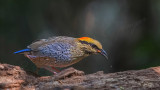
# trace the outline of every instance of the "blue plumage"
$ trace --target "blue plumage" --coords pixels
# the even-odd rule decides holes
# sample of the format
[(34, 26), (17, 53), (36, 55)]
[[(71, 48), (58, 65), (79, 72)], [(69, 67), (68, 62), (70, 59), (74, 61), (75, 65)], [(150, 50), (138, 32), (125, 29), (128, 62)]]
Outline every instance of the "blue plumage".
[(24, 49), (22, 50), (21, 50), (14, 52), (14, 54), (23, 53), (24, 52), (28, 52), (32, 50), (30, 49)]
[(51, 44), (50, 44), (43, 46), (42, 46), (38, 48), (38, 52), (34, 52), (33, 55), (43, 57), (41, 56), (46, 57), (50, 57), (56, 59), (57, 62), (62, 62), (63, 63), (65, 61), (71, 61), (72, 60), (70, 52), (71, 45), (67, 43), (60, 42), (56, 42)]

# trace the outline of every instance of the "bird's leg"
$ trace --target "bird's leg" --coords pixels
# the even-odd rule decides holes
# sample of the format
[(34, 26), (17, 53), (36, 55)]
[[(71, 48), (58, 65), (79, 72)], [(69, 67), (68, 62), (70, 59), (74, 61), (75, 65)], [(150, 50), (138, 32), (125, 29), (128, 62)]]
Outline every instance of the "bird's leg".
[(38, 72), (40, 68), (37, 67), (35, 72), (38, 76)]
[(61, 71), (55, 68), (55, 67), (51, 66), (52, 69), (59, 73)]
[(52, 68), (51, 68), (47, 66), (44, 67), (44, 68), (49, 71), (53, 73), (54, 75), (58, 73), (54, 71), (53, 72)]

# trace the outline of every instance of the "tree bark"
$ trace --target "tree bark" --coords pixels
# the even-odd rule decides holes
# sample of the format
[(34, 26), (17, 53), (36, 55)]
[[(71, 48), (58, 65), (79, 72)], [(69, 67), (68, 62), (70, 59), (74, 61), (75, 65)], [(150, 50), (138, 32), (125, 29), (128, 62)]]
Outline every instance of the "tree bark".
[(56, 75), (48, 76), (43, 76), (41, 77), (25, 71), (21, 68), (19, 66), (15, 66), (7, 64), (0, 64), (0, 90), (3, 89), (7, 89), (22, 90), (20, 89), (27, 90), (54, 90), (87, 90), (101, 89), (110, 90), (132, 90), (153, 89), (159, 90), (160, 88), (160, 67), (154, 67), (146, 69), (140, 70), (132, 70), (121, 72), (112, 73), (104, 74), (103, 71), (99, 71), (95, 73), (91, 74), (85, 75), (83, 71), (80, 71), (73, 68), (69, 68), (62, 71)]

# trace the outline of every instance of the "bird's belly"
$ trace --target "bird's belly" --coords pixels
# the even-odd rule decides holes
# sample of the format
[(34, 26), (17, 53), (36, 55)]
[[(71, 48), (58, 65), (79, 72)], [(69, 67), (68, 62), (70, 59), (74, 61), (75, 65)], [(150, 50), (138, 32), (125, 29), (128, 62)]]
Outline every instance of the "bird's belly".
[(37, 67), (42, 68), (45, 66), (52, 66), (50, 65), (54, 66), (55, 64), (55, 59), (54, 58), (46, 57), (40, 57), (29, 55), (24, 55), (27, 57), (34, 63)]
[(69, 60), (64, 60), (66, 61), (62, 60), (58, 60), (58, 62), (56, 59), (56, 62), (54, 66), (55, 67), (66, 67), (74, 64), (78, 62), (84, 58), (85, 57), (80, 57), (75, 59)]
[(27, 57), (34, 63), (37, 67), (42, 68), (46, 66), (60, 67), (63, 68), (61, 67), (66, 67), (76, 63), (80, 61), (80, 59), (81, 61), (83, 57), (80, 57), (72, 59), (68, 59), (64, 60), (65, 59), (61, 60), (58, 60), (52, 57), (42, 57), (30, 55), (24, 55)]
[(54, 67), (62, 67), (60, 68), (65, 67), (66, 67), (71, 65), (75, 63), (72, 61), (66, 61), (62, 60), (64, 61), (57, 60), (59, 61), (55, 61)]

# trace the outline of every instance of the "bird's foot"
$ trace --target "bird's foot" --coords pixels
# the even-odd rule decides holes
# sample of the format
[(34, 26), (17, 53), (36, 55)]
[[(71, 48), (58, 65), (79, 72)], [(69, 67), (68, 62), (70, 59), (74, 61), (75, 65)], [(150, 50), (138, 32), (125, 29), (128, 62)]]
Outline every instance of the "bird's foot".
[[(51, 68), (47, 66), (45, 66), (44, 68), (49, 71), (52, 72), (55, 75), (57, 74), (57, 72), (61, 72), (55, 68), (54, 67), (51, 67)], [(53, 68), (54, 68), (55, 71), (53, 71)], [(55, 72), (56, 71), (56, 72)]]
[(71, 78), (73, 76), (80, 76), (84, 75), (84, 72), (82, 71), (77, 70), (71, 67), (66, 69), (65, 69), (62, 71), (56, 74), (55, 73), (55, 78), (56, 80), (60, 80), (68, 78)]

